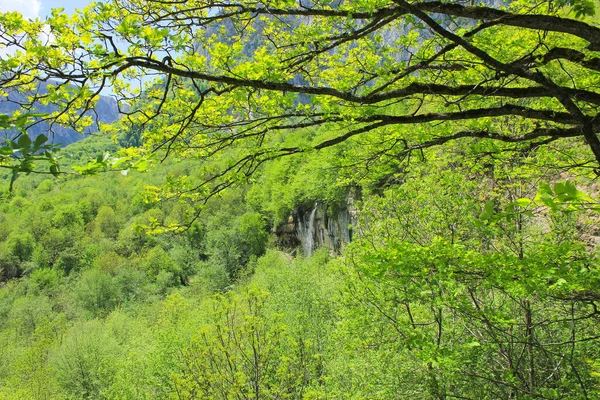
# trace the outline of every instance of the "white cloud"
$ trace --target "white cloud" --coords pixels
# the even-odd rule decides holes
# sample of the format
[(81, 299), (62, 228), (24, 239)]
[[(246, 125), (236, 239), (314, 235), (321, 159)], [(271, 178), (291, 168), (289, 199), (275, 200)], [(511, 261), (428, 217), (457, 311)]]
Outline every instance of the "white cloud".
[[(40, 0), (0, 0), (0, 12), (6, 12), (15, 11), (19, 12), (27, 19), (34, 19), (39, 17), (41, 6)], [(3, 47), (0, 41), (0, 58), (13, 54), (16, 49), (8, 47)], [(42, 38), (47, 36), (50, 42), (52, 40), (49, 32), (46, 34), (42, 34)]]
[(21, 13), (25, 18), (29, 18), (33, 19), (39, 17), (39, 13), (41, 8), (41, 4), (39, 0), (0, 0), (0, 12), (17, 11)]

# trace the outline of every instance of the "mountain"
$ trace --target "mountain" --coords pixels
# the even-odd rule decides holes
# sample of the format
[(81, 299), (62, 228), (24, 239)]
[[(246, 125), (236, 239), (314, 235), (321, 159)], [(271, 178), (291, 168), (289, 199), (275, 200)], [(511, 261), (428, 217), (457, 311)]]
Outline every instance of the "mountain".
[[(92, 115), (97, 114), (97, 120), (83, 132), (78, 132), (69, 127), (56, 125), (51, 127), (48, 123), (43, 122), (30, 127), (28, 130), (30, 137), (34, 138), (41, 134), (48, 136), (51, 142), (65, 146), (80, 140), (99, 130), (97, 122), (108, 123), (116, 121), (120, 116), (116, 100), (112, 97), (108, 96), (101, 96), (93, 111), (88, 111), (85, 115)], [(25, 95), (15, 92), (10, 92), (6, 98), (0, 100), (0, 114), (11, 114), (20, 108), (20, 103), (26, 103)], [(50, 113), (56, 111), (58, 107), (51, 105), (46, 105), (36, 104), (34, 107), (35, 112), (44, 113)], [(0, 137), (5, 138), (10, 138), (14, 136), (16, 132), (8, 130), (0, 133)], [(45, 91), (44, 87), (39, 91), (42, 95)]]

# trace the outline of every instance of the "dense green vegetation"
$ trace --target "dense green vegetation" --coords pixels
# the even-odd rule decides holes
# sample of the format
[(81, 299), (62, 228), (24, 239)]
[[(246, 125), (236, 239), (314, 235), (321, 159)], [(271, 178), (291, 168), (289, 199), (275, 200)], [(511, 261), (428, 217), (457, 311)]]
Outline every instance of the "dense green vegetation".
[[(594, 399), (600, 397), (600, 287), (598, 177), (599, 171), (600, 39), (595, 0), (566, 1), (454, 2), (387, 0), (297, 2), (293, 0), (221, 2), (115, 0), (91, 5), (69, 17), (57, 10), (45, 21), (26, 21), (14, 13), (0, 13), (0, 45), (14, 48), (0, 59), (0, 97), (19, 92), (19, 108), (14, 115), (0, 115), (0, 129), (17, 134), (0, 145), (0, 399), (19, 399)], [(102, 127), (103, 133), (58, 151), (45, 136), (30, 137), (26, 130), (40, 122), (83, 129), (94, 123), (92, 110), (100, 92), (112, 90), (124, 115), (117, 124)], [(320, 244), (315, 230), (331, 221), (351, 224), (353, 241), (303, 254), (301, 234)], [(36, 114), (36, 105), (52, 105), (52, 114)], [(337, 217), (352, 208), (353, 217)]]
[[(155, 228), (181, 222), (195, 208), (187, 202), (156, 200), (151, 187), (195, 173), (193, 162), (167, 162), (146, 173), (108, 173), (85, 177), (67, 175), (58, 179), (32, 175), (16, 179), (12, 193), (5, 190), (1, 205), (0, 244), (3, 284), (0, 290), (0, 399), (305, 398), (491, 398), (593, 398), (600, 394), (597, 308), (600, 274), (593, 235), (597, 217), (574, 199), (547, 196), (554, 209), (540, 201), (510, 207), (515, 200), (534, 197), (539, 188), (532, 182), (540, 170), (530, 168), (531, 156), (495, 154), (498, 159), (484, 165), (476, 158), (457, 163), (451, 152), (427, 152), (427, 161), (416, 162), (402, 172), (403, 184), (382, 183), (378, 175), (363, 181), (358, 240), (348, 244), (340, 258), (325, 248), (306, 258), (293, 258), (279, 247), (271, 229), (307, 200), (344, 201), (355, 171), (333, 166), (325, 152), (308, 159), (284, 159), (258, 172), (253, 182), (228, 191), (209, 202), (191, 227), (180, 234)], [(103, 138), (90, 138), (63, 150), (65, 166), (110, 146)], [(578, 186), (593, 190), (593, 183), (581, 175)], [(562, 178), (560, 174), (544, 176), (547, 181)], [(543, 152), (534, 155), (540, 162), (546, 157)]]

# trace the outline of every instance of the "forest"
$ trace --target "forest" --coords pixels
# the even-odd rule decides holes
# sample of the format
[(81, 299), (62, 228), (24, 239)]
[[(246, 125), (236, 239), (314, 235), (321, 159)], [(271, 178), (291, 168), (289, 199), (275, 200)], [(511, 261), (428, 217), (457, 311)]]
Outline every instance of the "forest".
[(600, 191), (600, 122), (600, 1), (592, 0), (505, 1), (303, 0), (220, 1), (113, 0), (92, 3), (70, 15), (57, 8), (46, 19), (28, 19), (15, 12), (0, 12), (0, 358), (0, 399), (437, 399), (596, 399), (600, 397)]

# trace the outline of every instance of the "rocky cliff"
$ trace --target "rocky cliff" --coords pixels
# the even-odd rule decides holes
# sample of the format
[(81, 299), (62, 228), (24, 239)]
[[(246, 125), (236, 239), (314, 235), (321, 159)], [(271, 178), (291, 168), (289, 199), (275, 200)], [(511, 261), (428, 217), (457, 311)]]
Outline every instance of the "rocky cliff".
[(280, 224), (276, 229), (276, 233), (282, 246), (290, 249), (299, 248), (304, 255), (309, 255), (318, 248), (324, 247), (335, 253), (339, 253), (342, 248), (353, 239), (353, 232), (357, 224), (358, 214), (358, 209), (355, 204), (357, 197), (355, 193), (350, 193), (344, 201), (333, 205), (318, 201), (309, 207), (297, 207), (284, 223)]

